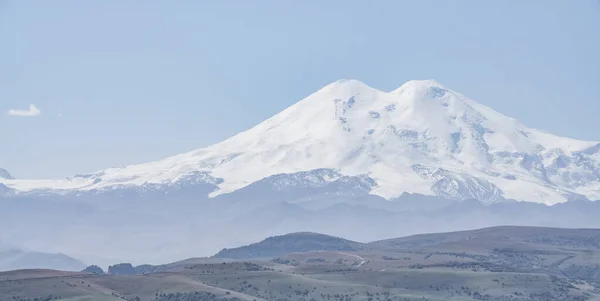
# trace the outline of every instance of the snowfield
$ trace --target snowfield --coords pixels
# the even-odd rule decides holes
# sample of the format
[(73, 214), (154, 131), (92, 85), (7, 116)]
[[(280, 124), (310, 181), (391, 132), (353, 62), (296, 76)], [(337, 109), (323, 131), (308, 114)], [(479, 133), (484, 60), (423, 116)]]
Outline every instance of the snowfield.
[[(371, 179), (367, 192), (390, 200), (406, 193), (436, 195), (455, 200), (477, 199), (487, 204), (509, 199), (550, 205), (576, 199), (600, 200), (600, 143), (560, 137), (527, 127), (516, 120), (501, 114), (431, 80), (413, 80), (390, 92), (380, 91), (355, 80), (341, 80), (330, 84), (292, 106), (252, 128), (214, 145), (153, 162), (119, 168), (111, 168), (92, 174), (57, 180), (26, 180), (0, 177), (0, 193), (69, 193), (139, 187), (155, 184), (162, 190), (182, 182), (215, 184), (211, 197), (230, 193), (269, 177), (302, 173), (302, 182), (327, 183), (346, 177), (359, 177)], [(286, 178), (286, 187), (293, 186), (298, 176)], [(329, 170), (333, 172), (311, 172), (317, 170)]]

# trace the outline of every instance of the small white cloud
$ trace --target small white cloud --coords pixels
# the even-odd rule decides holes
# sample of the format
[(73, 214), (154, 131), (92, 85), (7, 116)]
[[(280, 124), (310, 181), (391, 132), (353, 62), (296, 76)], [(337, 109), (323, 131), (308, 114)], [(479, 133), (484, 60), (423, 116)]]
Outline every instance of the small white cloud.
[(33, 104), (31, 104), (27, 110), (23, 110), (13, 109), (8, 110), (7, 114), (11, 116), (26, 117), (32, 117), (37, 116), (41, 114), (41, 111)]

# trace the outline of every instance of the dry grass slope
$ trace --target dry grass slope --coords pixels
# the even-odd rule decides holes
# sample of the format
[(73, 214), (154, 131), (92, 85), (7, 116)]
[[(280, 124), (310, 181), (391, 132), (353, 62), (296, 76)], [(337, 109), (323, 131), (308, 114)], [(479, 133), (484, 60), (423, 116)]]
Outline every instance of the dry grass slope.
[[(296, 234), (278, 239), (285, 247), (261, 256), (279, 254), (266, 259), (239, 259), (233, 260), (196, 258), (160, 267), (160, 271), (144, 275), (109, 276), (42, 270), (29, 270), (0, 273), (0, 300), (27, 301), (56, 299), (69, 300), (136, 300), (171, 301), (230, 300), (379, 301), (440, 300), (527, 301), (600, 300), (600, 258), (596, 255), (600, 230), (586, 229), (560, 229), (517, 227), (498, 227), (471, 231), (422, 235), (376, 242), (366, 245), (328, 237), (323, 244), (323, 236), (312, 234), (302, 237), (298, 250), (290, 247), (290, 241)], [(352, 250), (304, 250), (307, 245), (332, 247), (331, 242), (352, 246)], [(280, 254), (282, 249), (296, 252)], [(310, 236), (315, 239), (314, 245), (309, 242)], [(260, 248), (268, 249), (268, 243)], [(244, 254), (256, 255), (253, 251)]]

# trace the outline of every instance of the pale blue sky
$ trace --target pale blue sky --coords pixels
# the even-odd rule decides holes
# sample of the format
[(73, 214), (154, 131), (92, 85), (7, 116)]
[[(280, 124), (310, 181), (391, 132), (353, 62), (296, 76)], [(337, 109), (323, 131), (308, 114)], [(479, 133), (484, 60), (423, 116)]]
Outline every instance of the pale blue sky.
[[(21, 178), (61, 177), (110, 167), (149, 161), (211, 144), (248, 128), (278, 112), (332, 81), (342, 78), (355, 78), (381, 90), (391, 90), (410, 79), (433, 79), (530, 126), (559, 134), (587, 140), (600, 140), (600, 2), (595, 0), (538, 0), (468, 1), (418, 0), (336, 1), (332, 0), (206, 1), (0, 1), (0, 165)], [(36, 117), (7, 116), (8, 109), (26, 109), (34, 103), (42, 113)]]

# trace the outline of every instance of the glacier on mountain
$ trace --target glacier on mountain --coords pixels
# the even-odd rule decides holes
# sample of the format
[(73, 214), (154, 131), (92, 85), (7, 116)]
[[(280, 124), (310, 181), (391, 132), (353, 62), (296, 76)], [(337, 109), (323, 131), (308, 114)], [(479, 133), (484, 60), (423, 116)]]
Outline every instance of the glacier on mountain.
[[(250, 129), (214, 145), (153, 162), (119, 168), (110, 168), (94, 174), (76, 176), (61, 180), (18, 180), (0, 177), (0, 190), (23, 194), (49, 193), (72, 194), (132, 189), (138, 192), (164, 193), (181, 186), (205, 185), (199, 192), (213, 197), (225, 195), (245, 188), (254, 190), (258, 196), (263, 188), (268, 192), (310, 188), (316, 193), (343, 193), (343, 189), (394, 199), (406, 193), (438, 196), (454, 200), (476, 199), (485, 203), (513, 200), (542, 203), (549, 205), (577, 199), (600, 200), (600, 143), (560, 137), (528, 127), (431, 80), (411, 80), (392, 92), (380, 91), (355, 80), (341, 80), (330, 84), (290, 107)], [(323, 190), (324, 186), (331, 187), (334, 192)]]

